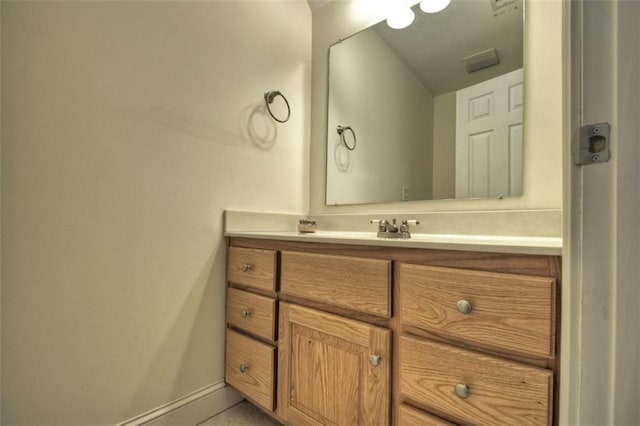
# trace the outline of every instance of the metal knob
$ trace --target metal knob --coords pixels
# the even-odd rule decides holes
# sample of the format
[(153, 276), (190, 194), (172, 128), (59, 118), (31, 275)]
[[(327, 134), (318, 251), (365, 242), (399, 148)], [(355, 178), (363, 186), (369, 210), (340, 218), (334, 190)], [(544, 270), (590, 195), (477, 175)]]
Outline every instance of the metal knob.
[(469, 314), (472, 310), (472, 306), (471, 302), (468, 301), (463, 299), (464, 300), (459, 300), (456, 305), (458, 311), (463, 314)]
[(243, 318), (247, 318), (249, 317), (251, 313), (250, 310), (246, 309), (245, 309), (240, 312), (240, 316)]
[(469, 387), (465, 384), (456, 384), (455, 387), (455, 391), (456, 395), (462, 399), (467, 399), (470, 395), (470, 391)]
[(381, 357), (382, 356), (373, 354), (374, 355), (370, 355), (369, 360), (371, 366), (376, 367), (380, 365), (381, 361)]
[(245, 263), (241, 265), (241, 269), (243, 272), (247, 272), (253, 269), (253, 265), (251, 264)]
[(245, 373), (249, 370), (249, 365), (247, 364), (241, 364), (239, 367), (240, 372), (244, 374)]

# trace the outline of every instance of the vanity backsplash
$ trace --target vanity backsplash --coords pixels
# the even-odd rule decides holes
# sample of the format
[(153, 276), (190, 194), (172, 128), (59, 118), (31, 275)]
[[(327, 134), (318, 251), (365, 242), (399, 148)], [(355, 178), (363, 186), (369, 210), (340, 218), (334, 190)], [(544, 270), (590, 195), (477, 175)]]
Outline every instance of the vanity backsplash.
[(412, 226), (411, 233), (421, 234), (471, 235), (517, 237), (562, 238), (562, 211), (558, 209), (546, 210), (520, 210), (456, 212), (401, 213), (333, 214), (307, 215), (283, 213), (267, 213), (232, 211), (225, 211), (225, 232), (235, 232), (296, 231), (299, 219), (303, 217), (316, 221), (318, 231), (353, 232), (370, 232), (374, 235), (378, 228), (370, 220), (385, 219), (390, 221), (395, 217), (399, 223), (403, 220), (418, 220), (420, 224)]

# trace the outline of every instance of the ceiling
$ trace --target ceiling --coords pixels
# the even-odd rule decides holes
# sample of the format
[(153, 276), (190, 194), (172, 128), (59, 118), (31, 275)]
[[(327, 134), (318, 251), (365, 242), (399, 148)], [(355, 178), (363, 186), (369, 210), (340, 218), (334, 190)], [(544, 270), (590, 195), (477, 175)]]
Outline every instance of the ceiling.
[[(415, 21), (407, 28), (400, 30), (394, 30), (382, 22), (374, 26), (374, 31), (394, 50), (396, 54), (434, 96), (460, 89), (514, 70), (523, 67), (523, 18), (521, 1), (512, 2), (495, 11), (491, 0), (452, 0), (451, 4), (444, 11), (434, 14), (425, 14), (415, 5)], [(471, 73), (467, 73), (462, 58), (491, 48), (497, 49), (500, 64)]]
[(332, 0), (307, 0), (307, 1), (312, 12), (325, 5), (331, 1)]
[[(435, 14), (427, 14), (421, 11), (418, 6), (414, 6), (415, 20), (408, 28), (398, 30), (387, 27), (385, 20), (371, 27), (407, 66), (433, 96), (454, 91), (523, 67), (523, 17), (522, 0), (452, 0), (450, 5), (444, 10)], [(491, 48), (496, 48), (500, 64), (467, 74), (462, 58)], [(332, 0), (308, 0), (312, 9), (320, 7)], [(495, 4), (505, 4), (500, 8), (494, 10)]]

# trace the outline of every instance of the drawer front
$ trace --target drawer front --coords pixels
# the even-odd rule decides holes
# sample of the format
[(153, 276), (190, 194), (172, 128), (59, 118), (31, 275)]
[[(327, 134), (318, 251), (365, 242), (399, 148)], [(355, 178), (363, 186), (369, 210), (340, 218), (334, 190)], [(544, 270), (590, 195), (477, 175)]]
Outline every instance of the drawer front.
[(530, 367), (498, 358), (469, 351), (445, 344), (402, 336), (399, 345), (400, 385), (401, 398), (413, 400), (436, 412), (446, 413), (460, 422), (476, 424), (535, 425), (550, 424), (552, 403), (553, 375), (551, 371)]
[(227, 277), (229, 282), (272, 292), (276, 292), (276, 252), (269, 250), (238, 248), (240, 247), (230, 247), (228, 256)]
[(404, 404), (401, 404), (398, 413), (398, 426), (453, 426), (453, 424), (446, 421)]
[(360, 312), (386, 317), (391, 317), (390, 298), (390, 285), (391, 261), (352, 257), (290, 252), (284, 251), (281, 256), (281, 291), (286, 294), (350, 309)]
[(400, 291), (400, 315), (402, 324), (417, 327), (443, 335), (487, 346), (494, 349), (554, 359), (555, 353), (555, 278), (475, 271), (406, 264), (401, 264), (399, 281)]
[(276, 338), (275, 332), (276, 328), (275, 320), (276, 316), (276, 300), (244, 291), (232, 288), (227, 288), (227, 310), (226, 315), (228, 324), (246, 331), (254, 335), (274, 342)]
[(228, 384), (243, 393), (255, 403), (270, 411), (274, 411), (274, 380), (275, 358), (275, 348), (228, 329), (226, 337), (225, 379)]

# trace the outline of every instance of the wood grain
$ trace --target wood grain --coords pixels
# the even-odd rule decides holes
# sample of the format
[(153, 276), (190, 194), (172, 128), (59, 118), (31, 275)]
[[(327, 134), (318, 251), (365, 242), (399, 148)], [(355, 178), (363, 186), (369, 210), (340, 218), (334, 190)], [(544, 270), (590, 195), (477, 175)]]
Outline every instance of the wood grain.
[(351, 309), (355, 311), (382, 316), (387, 318), (391, 316), (390, 298), (391, 262), (387, 260), (380, 260), (355, 257), (326, 255), (283, 251), (281, 255), (281, 293)]
[[(280, 307), (280, 321), (278, 389), (278, 415), (288, 423), (298, 425), (388, 425), (390, 408), (389, 390), (391, 361), (390, 356), (391, 331), (304, 307), (283, 303)], [(374, 353), (381, 356), (381, 364), (376, 367), (370, 365), (368, 356)]]
[(405, 248), (319, 243), (311, 243), (243, 238), (232, 238), (229, 243), (235, 247), (239, 247), (326, 254), (388, 260), (417, 264), (485, 271), (503, 272), (526, 275), (545, 276), (554, 276), (555, 270), (551, 268), (549, 259), (557, 259), (558, 256), (512, 254), (449, 250)]
[[(344, 424), (390, 424), (426, 424), (433, 419), (436, 423), (450, 421), (463, 424), (501, 424), (494, 419), (488, 421), (484, 419), (463, 420), (447, 406), (437, 405), (416, 385), (414, 394), (406, 394), (407, 384), (400, 381), (405, 375), (401, 363), (401, 335), (408, 333), (421, 337), (414, 340), (434, 343), (484, 357), (549, 375), (547, 382), (549, 406), (556, 406), (546, 410), (547, 416), (538, 424), (557, 424), (557, 395), (558, 383), (553, 372), (559, 368), (559, 341), (561, 260), (558, 256), (488, 253), (448, 250), (418, 249), (284, 241), (243, 238), (229, 238), (229, 252), (239, 249), (271, 252), (273, 259), (273, 283), (269, 286), (253, 287), (228, 279), (230, 286), (302, 306), (292, 305), (294, 311), (308, 306), (320, 314), (301, 324), (298, 316), (285, 327), (283, 323), (290, 313), (282, 308), (285, 303), (280, 303), (278, 374), (277, 412), (270, 414), (289, 425), (337, 424), (329, 420), (341, 415), (345, 420)], [(553, 322), (546, 349), (524, 349), (520, 344), (515, 350), (511, 345), (499, 346), (484, 339), (473, 341), (464, 333), (458, 335), (436, 327), (425, 327), (421, 320), (418, 325), (401, 324), (401, 298), (406, 294), (401, 288), (403, 264), (410, 264), (415, 267), (438, 267), (465, 273), (481, 272), (513, 274), (535, 279), (555, 279), (554, 289), (549, 288), (550, 297)], [(336, 405), (324, 404), (316, 393), (321, 386), (298, 387), (298, 402), (320, 400), (302, 405), (316, 408), (296, 410), (285, 406), (290, 392), (284, 388), (289, 379), (293, 361), (282, 349), (291, 346), (292, 335), (297, 339), (298, 363), (299, 377), (317, 366), (313, 359), (344, 365), (344, 370), (350, 370), (349, 348), (358, 347), (365, 342), (366, 332), (355, 328), (354, 341), (339, 337), (350, 333), (351, 327), (329, 321), (328, 333), (313, 324), (322, 324), (323, 315), (347, 317), (382, 327), (395, 334), (388, 359), (393, 363), (392, 378), (387, 372), (387, 402), (390, 394), (393, 402), (391, 411), (388, 404), (372, 402), (367, 405), (358, 403), (358, 412), (346, 410)], [(328, 283), (325, 290), (313, 288), (294, 294), (279, 291), (279, 256), (277, 252), (293, 252), (301, 254), (383, 261), (393, 266), (393, 273), (388, 273), (389, 293), (393, 292), (393, 297), (385, 296), (389, 302), (389, 316), (362, 310), (351, 303), (339, 304), (336, 288), (342, 277), (360, 273), (357, 265), (352, 265)], [(501, 416), (501, 409), (521, 412), (528, 416), (530, 406), (507, 395), (505, 406), (500, 406), (503, 390), (494, 393), (496, 407), (489, 409), (491, 415)], [(345, 383), (340, 384), (334, 374), (320, 362), (319, 377), (325, 377), (326, 386), (343, 389), (344, 394), (357, 393)], [(335, 268), (329, 261), (321, 272), (306, 268), (300, 272), (302, 279), (318, 280), (315, 275)], [(434, 355), (429, 348), (421, 347), (414, 364), (419, 365)], [(374, 409), (380, 406), (385, 407), (387, 423), (377, 420), (380, 416)], [(457, 365), (465, 367), (473, 364), (464, 358), (458, 358)], [(513, 421), (512, 424), (538, 423), (536, 415), (535, 420)], [(283, 341), (286, 328), (290, 329), (288, 342)], [(415, 373), (428, 381), (430, 373)], [(503, 318), (496, 318), (497, 323), (511, 324)], [(327, 411), (324, 419), (315, 411)], [(447, 356), (440, 352), (439, 358), (444, 362)], [(359, 371), (352, 376), (365, 377)], [(350, 381), (346, 372), (342, 381)], [(375, 411), (367, 415), (372, 406)], [(503, 423), (511, 422), (507, 416)], [(477, 303), (473, 312), (478, 313)], [(491, 341), (491, 333), (486, 333)]]
[(440, 418), (431, 415), (422, 411), (409, 406), (405, 404), (400, 404), (398, 411), (398, 426), (453, 426), (455, 425)]
[[(274, 410), (275, 402), (274, 393), (275, 363), (275, 348), (231, 330), (227, 328), (226, 339), (225, 379), (228, 384), (250, 397), (256, 404), (270, 411)], [(243, 373), (240, 369), (241, 364), (248, 366), (248, 370)]]
[[(491, 348), (501, 348), (521, 354), (530, 354), (550, 358), (555, 357), (555, 278), (538, 277), (464, 270), (407, 264), (401, 264), (399, 274), (401, 323), (452, 336), (459, 339), (485, 345)], [(467, 314), (460, 313), (455, 305), (461, 300), (468, 300), (472, 306), (472, 311)]]
[[(515, 425), (537, 425), (550, 424), (552, 411), (553, 372), (507, 361), (499, 358), (465, 350), (454, 346), (408, 337), (400, 336), (400, 390), (403, 399), (414, 400), (438, 413), (445, 413), (458, 423), (467, 424)], [(455, 385), (461, 383), (468, 385), (471, 395), (464, 400), (455, 394)]]
[(423, 328), (419, 328), (405, 325), (400, 325), (398, 331), (400, 334), (423, 338), (439, 342), (446, 343), (462, 347), (474, 351), (482, 352), (491, 355), (522, 363), (529, 364), (533, 366), (555, 370), (556, 359), (550, 359), (546, 357), (542, 357), (530, 355), (516, 354), (509, 350), (496, 348), (490, 348), (485, 344), (479, 344), (466, 340), (458, 339), (449, 335), (428, 331)]
[[(276, 251), (270, 250), (240, 248), (231, 246), (228, 251), (227, 272), (227, 280), (232, 283), (272, 292), (276, 292), (276, 267), (277, 255)], [(248, 270), (245, 265), (250, 267)]]
[[(276, 338), (276, 300), (271, 298), (266, 297), (229, 287), (227, 290), (226, 318), (229, 325), (243, 330), (254, 335), (270, 341), (275, 342)], [(243, 311), (248, 312), (248, 316), (242, 317)]]
[(337, 306), (327, 303), (313, 301), (300, 297), (293, 296), (281, 293), (277, 296), (280, 301), (287, 302), (315, 309), (364, 322), (381, 327), (389, 328), (393, 318), (386, 318), (375, 315), (359, 312), (357, 312), (351, 309)]

